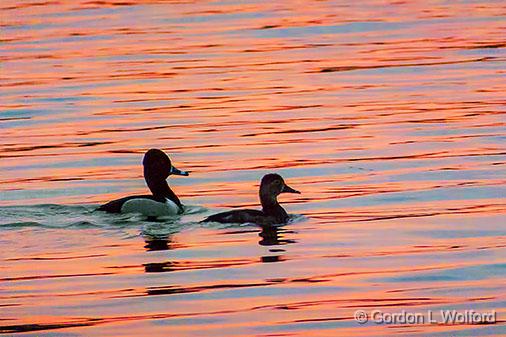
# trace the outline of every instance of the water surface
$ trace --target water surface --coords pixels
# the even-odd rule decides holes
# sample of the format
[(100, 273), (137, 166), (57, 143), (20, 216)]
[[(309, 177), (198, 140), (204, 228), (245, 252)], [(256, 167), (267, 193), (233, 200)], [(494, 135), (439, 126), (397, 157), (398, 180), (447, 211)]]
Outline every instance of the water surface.
[[(7, 0), (1, 1), (0, 207), (0, 333), (33, 336), (375, 336), (500, 336), (505, 334), (506, 193), (505, 7), (502, 1), (435, 1), (431, 2), (337, 1), (276, 2), (250, 1), (35, 1)], [(110, 215), (92, 212), (98, 204), (127, 194), (146, 193), (140, 160), (148, 148), (165, 149), (179, 169), (192, 171), (191, 177), (171, 178), (170, 184), (190, 210), (181, 217), (151, 223), (136, 215)], [(278, 230), (262, 230), (254, 226), (223, 226), (197, 223), (209, 214), (230, 207), (258, 207), (257, 192), (259, 179), (266, 173), (279, 172), (301, 195), (282, 195), (282, 203), (296, 220)], [(420, 312), (443, 309), (497, 311), (496, 324), (359, 324), (352, 318), (357, 309)]]

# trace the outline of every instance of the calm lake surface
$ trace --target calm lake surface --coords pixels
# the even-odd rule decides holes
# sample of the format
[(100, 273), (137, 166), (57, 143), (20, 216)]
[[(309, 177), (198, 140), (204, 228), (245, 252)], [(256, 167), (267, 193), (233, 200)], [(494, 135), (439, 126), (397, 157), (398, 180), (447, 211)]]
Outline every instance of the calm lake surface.
[[(1, 0), (0, 51), (0, 334), (35, 336), (343, 336), (506, 336), (506, 9), (503, 1), (218, 1), (42, 1)], [(137, 215), (111, 215), (93, 211), (96, 206), (117, 197), (146, 192), (141, 163), (145, 150), (159, 147), (169, 154), (177, 168), (193, 171), (189, 177), (174, 177), (168, 181), (189, 210), (183, 216), (152, 223)], [(302, 195), (284, 195), (279, 199), (295, 221), (277, 230), (262, 230), (252, 225), (198, 224), (206, 215), (233, 207), (259, 208), (257, 193), (260, 177), (268, 172), (278, 172)], [(433, 311), (437, 323), (358, 324), (354, 319), (355, 310), (422, 313)], [(443, 323), (438, 316), (442, 310), (497, 312), (495, 324)]]

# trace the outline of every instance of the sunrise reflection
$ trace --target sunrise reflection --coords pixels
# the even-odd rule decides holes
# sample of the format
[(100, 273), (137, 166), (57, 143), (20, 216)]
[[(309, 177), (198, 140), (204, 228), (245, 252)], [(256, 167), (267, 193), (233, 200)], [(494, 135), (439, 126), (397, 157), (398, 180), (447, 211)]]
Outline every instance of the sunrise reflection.
[[(502, 273), (506, 243), (503, 226), (505, 213), (504, 84), (504, 11), (499, 1), (366, 1), (220, 2), (135, 0), (131, 1), (40, 1), (2, 0), (0, 132), (0, 243), (0, 334), (30, 333), (43, 335), (110, 336), (383, 336), (387, 335), (502, 336), (505, 311)], [(186, 207), (183, 215), (155, 220), (135, 214), (102, 214), (96, 206), (124, 196), (150, 194), (143, 177), (142, 157), (151, 147), (164, 150), (179, 169), (191, 171), (189, 178), (170, 177), (168, 183)], [(200, 222), (218, 211), (242, 208), (261, 210), (258, 189), (263, 174), (277, 172), (302, 195), (281, 194), (278, 201), (291, 216), (289, 224), (277, 227)], [(358, 324), (354, 311), (423, 312), (442, 309), (497, 311), (497, 324)]]

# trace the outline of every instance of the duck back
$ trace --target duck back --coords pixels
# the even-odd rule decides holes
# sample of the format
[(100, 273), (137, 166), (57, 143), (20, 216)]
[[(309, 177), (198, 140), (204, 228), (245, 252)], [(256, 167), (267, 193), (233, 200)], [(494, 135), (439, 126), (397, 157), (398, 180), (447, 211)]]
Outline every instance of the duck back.
[(257, 222), (265, 217), (265, 215), (262, 211), (256, 210), (246, 209), (241, 210), (234, 210), (220, 213), (212, 215), (202, 221), (204, 222), (208, 222), (231, 223), (259, 223)]

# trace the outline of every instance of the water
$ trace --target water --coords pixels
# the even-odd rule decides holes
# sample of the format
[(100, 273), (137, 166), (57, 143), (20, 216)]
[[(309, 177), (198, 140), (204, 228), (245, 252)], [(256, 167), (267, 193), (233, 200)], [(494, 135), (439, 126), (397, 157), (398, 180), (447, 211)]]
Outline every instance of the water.
[[(504, 5), (502, 1), (377, 2), (319, 1), (293, 2), (24, 1), (3, 0), (1, 7), (0, 193), (0, 333), (33, 336), (393, 336), (505, 336), (506, 186), (505, 71), (506, 67)], [(136, 215), (110, 215), (92, 212), (98, 204), (121, 196), (145, 192), (141, 166), (142, 155), (147, 148), (164, 148), (179, 169), (193, 171), (190, 177), (170, 178), (170, 184), (190, 210), (182, 217), (150, 222)], [(258, 207), (257, 192), (259, 179), (267, 172), (279, 172), (301, 195), (283, 195), (280, 201), (295, 218), (291, 224), (276, 230), (197, 223), (206, 216), (227, 207)], [(359, 324), (352, 318), (356, 310), (424, 313), (443, 309), (497, 311), (496, 324)]]

